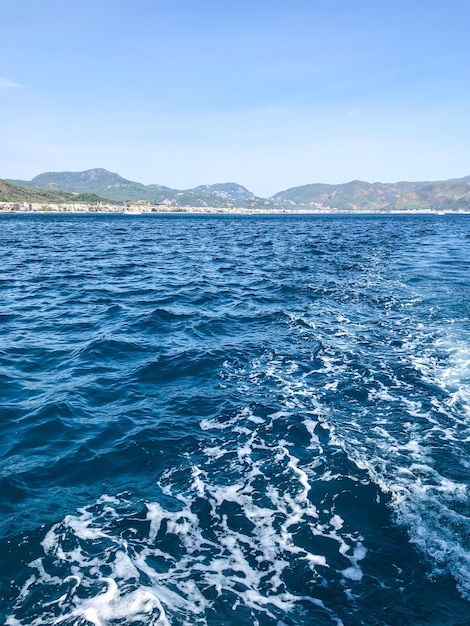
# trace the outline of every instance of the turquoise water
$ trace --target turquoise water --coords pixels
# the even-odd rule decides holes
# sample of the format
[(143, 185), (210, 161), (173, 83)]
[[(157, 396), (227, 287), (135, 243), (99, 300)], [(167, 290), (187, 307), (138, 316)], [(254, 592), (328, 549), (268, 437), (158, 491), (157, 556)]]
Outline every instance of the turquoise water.
[(0, 443), (0, 622), (10, 626), (147, 624), (158, 625), (470, 625), (470, 322), (470, 218), (466, 216), (234, 216), (4, 215), (0, 217), (0, 363), (2, 436)]

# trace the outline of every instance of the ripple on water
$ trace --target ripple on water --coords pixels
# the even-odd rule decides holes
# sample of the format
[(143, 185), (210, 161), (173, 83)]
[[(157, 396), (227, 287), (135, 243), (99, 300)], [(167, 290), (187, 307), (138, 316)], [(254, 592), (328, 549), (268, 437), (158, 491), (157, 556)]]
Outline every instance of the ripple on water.
[(22, 215), (1, 217), (0, 250), (4, 280), (0, 285), (2, 420), (4, 437), (0, 443), (0, 563), (1, 621), (11, 626), (52, 624), (250, 624), (281, 626), (307, 624), (467, 625), (469, 602), (469, 451), (468, 218), (447, 216), (157, 217)]

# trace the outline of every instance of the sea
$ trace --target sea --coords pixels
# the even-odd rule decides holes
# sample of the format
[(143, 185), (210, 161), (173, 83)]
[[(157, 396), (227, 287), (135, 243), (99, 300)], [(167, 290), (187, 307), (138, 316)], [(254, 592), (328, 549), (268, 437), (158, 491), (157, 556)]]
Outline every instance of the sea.
[(470, 215), (175, 215), (55, 214), (1, 214), (0, 220), (0, 623), (9, 626), (230, 626), (466, 626), (470, 625)]

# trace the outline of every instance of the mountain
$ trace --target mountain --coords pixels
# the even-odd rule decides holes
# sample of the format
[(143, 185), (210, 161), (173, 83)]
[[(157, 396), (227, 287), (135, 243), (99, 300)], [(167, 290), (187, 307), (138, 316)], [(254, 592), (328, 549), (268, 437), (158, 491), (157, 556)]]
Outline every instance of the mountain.
[(449, 210), (470, 210), (470, 176), (459, 180), (452, 180), (427, 184), (415, 192), (411, 192), (403, 195), (396, 203), (396, 208), (413, 208), (418, 209), (424, 205), (433, 208), (437, 208)]
[(17, 185), (5, 180), (0, 180), (0, 202), (19, 202), (53, 204), (69, 203), (72, 204), (78, 203), (95, 204), (99, 202), (108, 202), (108, 200), (90, 192), (74, 193), (51, 189), (45, 190), (33, 189)]
[(304, 207), (309, 205), (328, 206), (343, 210), (354, 210), (363, 209), (378, 210), (382, 208), (393, 206), (406, 193), (412, 193), (428, 183), (411, 183), (405, 182), (392, 184), (374, 183), (369, 183), (362, 181), (356, 180), (348, 183), (336, 185), (314, 184), (297, 187), (275, 194), (273, 198), (281, 204), (294, 206), (299, 205)]
[(357, 180), (348, 183), (336, 185), (322, 184), (313, 184), (296, 187), (275, 194), (272, 199), (283, 206), (293, 209), (312, 208), (333, 208), (344, 211), (367, 211), (412, 210), (433, 209), (437, 208), (449, 210), (455, 210), (470, 209), (470, 176), (463, 178), (437, 182), (370, 183)]
[[(92, 193), (119, 203), (142, 200), (171, 207), (203, 207), (228, 208), (239, 207), (262, 210), (322, 210), (386, 212), (392, 210), (401, 211), (435, 209), (452, 211), (461, 210), (470, 210), (470, 176), (459, 179), (431, 182), (370, 183), (358, 180), (336, 185), (315, 183), (292, 188), (278, 193), (267, 199), (258, 197), (244, 187), (235, 183), (204, 185), (185, 190), (178, 190), (156, 184), (146, 185), (126, 179), (105, 169), (93, 169), (80, 172), (50, 172), (41, 174), (29, 181), (10, 180), (6, 182), (37, 190), (42, 190), (51, 193)], [(74, 196), (72, 201), (81, 201)]]
[(130, 199), (147, 199), (148, 191), (145, 185), (124, 179), (119, 175), (100, 168), (79, 172), (48, 172), (40, 174), (30, 181), (10, 180), (8, 182), (31, 188), (45, 190), (62, 190), (77, 193), (85, 192), (92, 193), (117, 201), (124, 201)]
[(193, 189), (181, 190), (174, 189), (156, 184), (146, 185), (125, 179), (115, 173), (100, 168), (77, 172), (50, 172), (41, 174), (29, 181), (10, 180), (9, 182), (36, 189), (58, 190), (59, 189), (71, 192), (91, 192), (118, 202), (134, 201), (141, 200), (172, 206), (215, 207), (280, 208), (274, 201), (257, 197), (244, 187), (235, 183), (229, 183), (199, 186)]

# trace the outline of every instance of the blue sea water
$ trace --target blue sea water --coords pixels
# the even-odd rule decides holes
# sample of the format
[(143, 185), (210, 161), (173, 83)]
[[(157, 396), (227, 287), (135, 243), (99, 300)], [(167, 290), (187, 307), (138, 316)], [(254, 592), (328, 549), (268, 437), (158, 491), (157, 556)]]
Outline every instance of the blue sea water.
[(294, 626), (299, 625), (470, 625), (470, 216), (147, 216), (1, 215), (0, 219), (0, 425), (0, 622), (9, 626), (220, 625)]

